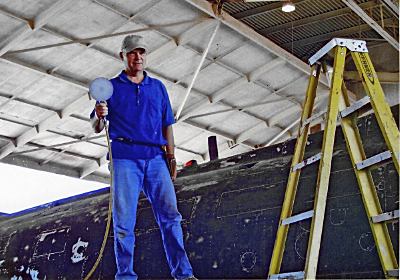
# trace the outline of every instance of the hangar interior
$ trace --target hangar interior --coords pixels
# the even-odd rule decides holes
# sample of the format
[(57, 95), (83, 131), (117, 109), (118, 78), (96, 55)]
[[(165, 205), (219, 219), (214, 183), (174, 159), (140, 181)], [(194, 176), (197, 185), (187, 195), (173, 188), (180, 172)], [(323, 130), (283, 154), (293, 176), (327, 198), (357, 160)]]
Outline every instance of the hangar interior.
[[(208, 160), (207, 137), (216, 135), (220, 157), (228, 157), (296, 137), (299, 119), (310, 73), (306, 60), (334, 37), (342, 37), (366, 40), (377, 72), (381, 73), (384, 90), (390, 105), (398, 104), (398, 42), (398, 15), (386, 1), (348, 1), (362, 8), (365, 15), (358, 15), (347, 1), (329, 1), (321, 3), (309, 0), (295, 1), (296, 11), (286, 14), (281, 11), (282, 3), (265, 1), (250, 3), (238, 1), (225, 1), (219, 16), (217, 6), (204, 1), (98, 1), (3, 1), (0, 5), (0, 14), (2, 25), (1, 62), (0, 158), (4, 162), (67, 174), (71, 176), (107, 181), (106, 146), (105, 137), (96, 138), (89, 124), (89, 116), (95, 102), (88, 97), (88, 83), (98, 76), (110, 78), (118, 74), (123, 66), (118, 56), (123, 36), (130, 31), (147, 37), (150, 48), (147, 67), (148, 73), (160, 79), (167, 87), (175, 114), (180, 113), (175, 125), (176, 157), (181, 165), (194, 158), (199, 164)], [(351, 67), (347, 75), (355, 100), (364, 95), (361, 83)], [(326, 100), (329, 90), (327, 81), (322, 79), (318, 91), (319, 100), (314, 112), (326, 109)], [(381, 35), (366, 21), (366, 16), (375, 20), (375, 25), (380, 25)], [(384, 33), (392, 36), (392, 40), (381, 38)], [(202, 61), (197, 77), (192, 78)], [(187, 101), (183, 102), (188, 91)]]
[[(176, 185), (189, 202), (199, 203), (190, 191), (213, 184), (202, 176), (185, 179), (192, 171), (185, 170), (184, 164), (194, 159), (203, 169), (193, 169), (200, 173), (213, 167), (209, 152), (208, 139), (214, 135), (220, 159), (214, 169), (234, 168), (235, 160), (241, 155), (260, 154), (272, 147), (282, 149), (288, 143), (293, 146), (298, 133), (310, 74), (309, 58), (334, 38), (345, 38), (365, 41), (387, 101), (398, 121), (399, 88), (399, 2), (391, 0), (333, 0), (329, 1), (301, 0), (284, 1), (204, 0), (77, 0), (2, 0), (0, 7), (0, 161), (6, 163), (104, 183), (109, 183), (106, 137), (104, 133), (94, 134), (88, 118), (95, 104), (88, 91), (89, 83), (97, 77), (113, 78), (124, 68), (119, 55), (122, 38), (128, 34), (142, 35), (149, 43), (146, 72), (163, 82), (167, 88), (176, 121), (174, 128), (177, 161), (183, 177)], [(312, 133), (323, 133), (330, 90), (329, 76), (322, 75), (318, 85), (314, 114), (321, 116), (312, 121)], [(352, 58), (345, 59), (344, 79), (352, 103), (362, 99), (366, 94)], [(264, 275), (265, 271), (254, 272), (247, 263), (238, 275), (243, 278)], [(398, 193), (392, 167), (387, 178), (398, 207)], [(288, 13), (282, 12), (282, 5), (289, 2), (295, 6), (295, 11)], [(288, 164), (288, 154), (273, 155)], [(239, 259), (243, 262), (253, 262), (250, 253)], [(229, 216), (228, 210), (214, 210), (222, 217)], [(275, 174), (286, 180), (287, 174)], [(333, 56), (328, 54), (327, 61), (332, 62)], [(364, 112), (364, 117), (370, 114), (372, 110)], [(218, 278), (224, 278), (224, 273), (220, 272)], [(246, 269), (255, 273), (249, 276)], [(228, 190), (223, 197), (232, 194)], [(162, 279), (163, 271), (157, 274)]]

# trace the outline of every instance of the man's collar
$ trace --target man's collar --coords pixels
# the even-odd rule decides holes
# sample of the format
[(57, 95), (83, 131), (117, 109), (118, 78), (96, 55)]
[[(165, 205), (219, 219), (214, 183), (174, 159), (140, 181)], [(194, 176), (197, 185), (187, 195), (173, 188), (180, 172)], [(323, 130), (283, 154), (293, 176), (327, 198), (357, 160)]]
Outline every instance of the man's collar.
[[(132, 83), (132, 81), (130, 81), (124, 69), (119, 75), (119, 79), (123, 82), (128, 83)], [(143, 70), (144, 76), (144, 78), (140, 84), (149, 84), (150, 82), (150, 78), (145, 70), (144, 72)]]

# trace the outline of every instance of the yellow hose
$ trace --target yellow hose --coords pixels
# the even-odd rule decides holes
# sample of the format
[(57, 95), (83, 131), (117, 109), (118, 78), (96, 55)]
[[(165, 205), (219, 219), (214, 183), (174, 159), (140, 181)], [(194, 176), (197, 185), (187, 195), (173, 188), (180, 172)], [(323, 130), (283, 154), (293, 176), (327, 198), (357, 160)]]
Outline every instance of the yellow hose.
[(105, 231), (101, 247), (99, 251), (99, 253), (95, 263), (94, 264), (91, 269), (85, 277), (84, 280), (89, 280), (90, 278), (97, 268), (102, 258), (107, 241), (107, 240), (109, 233), (111, 223), (112, 209), (112, 181), (113, 173), (112, 156), (110, 139), (107, 122), (104, 120), (105, 129), (108, 147), (110, 167), (109, 169), (110, 171), (110, 189), (109, 202), (108, 209), (107, 222)]

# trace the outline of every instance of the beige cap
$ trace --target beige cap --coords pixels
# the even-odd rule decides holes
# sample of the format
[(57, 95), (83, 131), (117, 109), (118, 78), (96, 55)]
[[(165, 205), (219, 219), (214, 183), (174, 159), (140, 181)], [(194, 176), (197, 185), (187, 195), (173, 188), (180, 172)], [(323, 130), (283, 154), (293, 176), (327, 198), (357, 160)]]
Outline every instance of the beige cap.
[(129, 35), (125, 37), (122, 43), (121, 50), (122, 52), (126, 53), (130, 52), (135, 49), (140, 48), (145, 49), (146, 52), (147, 50), (147, 45), (143, 37), (136, 35)]

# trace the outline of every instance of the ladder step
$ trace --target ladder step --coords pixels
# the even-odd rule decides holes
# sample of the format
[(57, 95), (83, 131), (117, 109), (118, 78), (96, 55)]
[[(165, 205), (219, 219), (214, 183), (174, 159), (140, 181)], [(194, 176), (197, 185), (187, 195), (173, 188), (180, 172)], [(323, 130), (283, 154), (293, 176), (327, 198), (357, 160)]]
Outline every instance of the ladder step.
[(399, 217), (399, 210), (395, 210), (393, 211), (387, 212), (382, 214), (371, 217), (372, 222), (375, 223), (379, 223), (384, 221), (388, 221), (396, 219), (400, 218)]
[(282, 220), (282, 225), (287, 225), (300, 221), (313, 217), (314, 213), (314, 210), (309, 210), (311, 211), (304, 212), (290, 217)]
[(291, 272), (287, 273), (275, 274), (270, 276), (269, 279), (304, 279), (304, 271), (300, 271), (296, 272)]
[(340, 112), (341, 117), (343, 118), (349, 115), (366, 105), (370, 103), (370, 98), (369, 96), (365, 96), (365, 97), (355, 102), (350, 106)]
[(304, 167), (313, 163), (321, 159), (322, 154), (321, 152), (317, 154), (297, 164), (292, 167), (292, 172), (293, 172)]
[(399, 275), (399, 269), (394, 269), (392, 270), (388, 270), (387, 272), (387, 276), (392, 277), (397, 277), (398, 279)]
[(391, 158), (391, 153), (390, 151), (386, 151), (371, 157), (363, 161), (356, 164), (356, 166), (357, 170), (361, 170), (368, 167), (383, 161), (388, 159)]
[(303, 130), (306, 125), (307, 125), (313, 121), (326, 114), (328, 112), (326, 111), (322, 111), (318, 113), (307, 119), (302, 123), (301, 130)]

